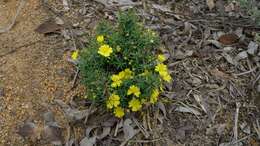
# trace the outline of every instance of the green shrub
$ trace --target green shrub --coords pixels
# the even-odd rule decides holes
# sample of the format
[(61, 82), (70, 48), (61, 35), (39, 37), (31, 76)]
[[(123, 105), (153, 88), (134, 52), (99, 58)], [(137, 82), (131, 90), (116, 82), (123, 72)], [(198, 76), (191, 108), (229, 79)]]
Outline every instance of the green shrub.
[[(126, 12), (119, 12), (117, 23), (111, 25), (109, 22), (103, 21), (99, 23), (95, 30), (95, 34), (89, 42), (88, 47), (79, 52), (79, 67), (82, 80), (87, 89), (87, 93), (86, 97), (97, 103), (100, 103), (106, 105), (107, 109), (112, 111), (116, 117), (123, 117), (125, 113), (131, 111), (135, 112), (141, 110), (143, 106), (156, 103), (159, 95), (162, 90), (162, 84), (164, 80), (170, 82), (171, 78), (167, 69), (167, 66), (163, 64), (166, 58), (162, 55), (155, 56), (155, 49), (160, 46), (158, 34), (146, 28), (142, 25), (132, 9)], [(77, 53), (76, 51), (73, 58), (76, 59)]]

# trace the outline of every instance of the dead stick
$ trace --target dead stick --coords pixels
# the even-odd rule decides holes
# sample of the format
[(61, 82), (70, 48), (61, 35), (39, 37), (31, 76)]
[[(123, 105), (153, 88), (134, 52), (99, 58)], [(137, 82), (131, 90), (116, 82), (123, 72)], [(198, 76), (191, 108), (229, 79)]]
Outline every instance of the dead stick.
[(237, 102), (236, 105), (236, 112), (235, 119), (234, 132), (234, 140), (232, 141), (237, 141), (238, 139), (238, 124), (239, 110), (241, 105), (239, 105), (241, 104)]
[(75, 75), (73, 79), (73, 82), (72, 89), (76, 87), (75, 86), (79, 72), (80, 71), (78, 67)]

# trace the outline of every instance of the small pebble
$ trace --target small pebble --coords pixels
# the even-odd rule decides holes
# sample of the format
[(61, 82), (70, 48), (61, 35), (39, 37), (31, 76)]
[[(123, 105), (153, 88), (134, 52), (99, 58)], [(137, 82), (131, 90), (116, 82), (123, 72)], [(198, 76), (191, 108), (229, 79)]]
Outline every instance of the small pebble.
[(225, 47), (222, 49), (226, 52), (229, 52), (233, 50), (235, 48), (231, 47)]
[(74, 22), (73, 27), (77, 27), (81, 24), (78, 22), (76, 23), (75, 24)]
[(247, 49), (248, 54), (253, 55), (257, 53), (258, 45), (258, 44), (252, 41), (251, 41), (248, 46), (248, 51)]
[(246, 59), (248, 56), (247, 51), (243, 51), (239, 53), (235, 58), (237, 61), (244, 59)]
[(56, 17), (55, 20), (56, 24), (63, 25), (64, 23), (64, 22), (60, 17)]
[(87, 11), (85, 7), (80, 9), (79, 8), (79, 12), (81, 15), (85, 15)]

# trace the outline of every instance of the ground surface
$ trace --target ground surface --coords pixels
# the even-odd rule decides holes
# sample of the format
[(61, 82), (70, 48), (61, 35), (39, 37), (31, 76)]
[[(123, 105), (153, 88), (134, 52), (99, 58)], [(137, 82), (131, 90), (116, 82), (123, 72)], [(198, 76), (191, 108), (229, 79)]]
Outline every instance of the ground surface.
[[(0, 47), (1, 56), (0, 60), (1, 64), (0, 68), (1, 86), (4, 90), (4, 95), (1, 99), (0, 125), (1, 129), (0, 140), (1, 145), (24, 145), (20, 137), (17, 133), (17, 128), (24, 120), (28, 119), (39, 120), (42, 116), (41, 112), (46, 109), (43, 107), (55, 97), (65, 99), (64, 96), (65, 91), (70, 87), (68, 78), (64, 78), (71, 75), (68, 74), (67, 64), (63, 59), (63, 49), (61, 40), (55, 38), (45, 37), (41, 34), (39, 34), (34, 31), (38, 26), (40, 24), (49, 17), (42, 8), (39, 1), (29, 0), (25, 5), (20, 14), (15, 25), (12, 30), (6, 33), (0, 34)], [(16, 0), (0, 1), (0, 26), (3, 27), (7, 25), (15, 14), (17, 8), (20, 2)], [(17, 49), (16, 50), (12, 52), (13, 49)]]
[[(167, 85), (167, 90), (163, 96), (165, 109), (158, 105), (162, 112), (158, 112), (158, 108), (150, 110), (140, 121), (144, 130), (128, 145), (155, 145), (182, 146), (186, 145), (197, 146), (225, 145), (230, 142), (234, 142), (247, 146), (259, 146), (260, 130), (259, 122), (260, 118), (259, 110), (260, 102), (260, 95), (256, 87), (260, 85), (259, 54), (259, 46), (257, 52), (235, 62), (237, 55), (243, 51), (247, 51), (250, 40), (259, 45), (255, 36), (260, 28), (250, 24), (248, 19), (235, 19), (238, 13), (233, 10), (224, 13), (224, 8), (230, 3), (217, 3), (213, 9), (209, 10), (208, 5), (203, 1), (181, 1), (171, 2), (162, 0), (157, 2), (151, 1), (139, 1), (134, 5), (148, 27), (157, 31), (160, 35), (165, 48), (165, 54), (170, 56), (168, 63), (174, 80), (172, 84)], [(75, 48), (82, 48), (86, 40), (82, 35), (86, 32), (90, 34), (97, 21), (103, 18), (113, 21), (115, 20), (115, 12), (119, 9), (114, 3), (104, 4), (102, 0), (92, 1), (71, 1), (69, 12), (64, 10), (64, 5), (59, 1), (47, 1), (50, 7), (46, 7), (40, 1), (28, 0), (17, 19), (16, 23), (10, 31), (0, 35), (0, 145), (6, 146), (39, 145), (47, 145), (47, 143), (39, 142), (42, 136), (38, 134), (36, 139), (25, 140), (16, 132), (26, 121), (30, 121), (39, 127), (44, 127), (43, 114), (49, 111), (53, 112), (56, 119), (63, 129), (63, 143), (74, 140), (73, 143), (79, 143), (86, 133), (76, 129), (88, 129), (93, 136), (99, 132), (92, 130), (101, 125), (102, 130), (109, 126), (101, 122), (114, 120), (110, 116), (100, 111), (95, 116), (91, 116), (87, 124), (64, 124), (64, 114), (61, 109), (53, 105), (54, 98), (67, 102), (72, 108), (78, 103), (84, 110), (86, 104), (80, 100), (71, 103), (71, 99), (77, 98), (78, 85), (76, 89), (71, 89), (73, 85), (73, 78), (75, 74), (75, 67), (67, 61), (68, 49)], [(0, 1), (0, 27), (7, 26), (15, 14), (20, 1), (14, 0)], [(34, 31), (37, 27), (48, 19), (58, 16), (64, 20), (65, 25), (62, 31), (44, 35)], [(114, 124), (107, 124), (112, 127), (111, 134), (107, 133), (104, 139), (97, 140), (97, 145), (118, 145), (123, 141), (122, 136), (116, 137)], [(232, 36), (219, 40), (219, 36), (235, 32), (241, 41), (232, 41)], [(147, 138), (142, 137), (147, 131), (151, 136)], [(117, 123), (119, 133), (123, 131)], [(75, 34), (65, 33), (72, 30)], [(71, 109), (63, 104), (63, 108)], [(52, 12), (49, 8), (57, 12)]]

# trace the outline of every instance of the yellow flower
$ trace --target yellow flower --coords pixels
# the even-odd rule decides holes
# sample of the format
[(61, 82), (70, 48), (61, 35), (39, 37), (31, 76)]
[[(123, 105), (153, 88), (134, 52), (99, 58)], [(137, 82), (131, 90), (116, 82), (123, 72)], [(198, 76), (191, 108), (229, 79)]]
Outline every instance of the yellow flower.
[(98, 53), (103, 56), (105, 57), (109, 57), (112, 52), (113, 52), (112, 48), (108, 45), (102, 45), (99, 49)]
[(129, 108), (131, 108), (131, 110), (135, 112), (136, 111), (140, 110), (142, 106), (140, 101), (137, 99), (133, 98), (129, 103)]
[(122, 78), (118, 75), (112, 75), (111, 78), (112, 82), (113, 81), (111, 85), (113, 87), (120, 87), (122, 83), (122, 79), (121, 81)]
[(155, 66), (155, 71), (159, 72), (159, 73), (163, 72), (167, 72), (167, 66), (162, 63), (159, 64)]
[(150, 102), (153, 104), (157, 102), (159, 94), (159, 90), (158, 89), (154, 89), (152, 93), (150, 98)]
[(128, 68), (124, 70), (124, 77), (125, 79), (129, 79), (132, 78), (133, 72)]
[(118, 75), (113, 75), (111, 76), (111, 80), (113, 81), (111, 85), (113, 87), (117, 87), (121, 86), (123, 80), (126, 79), (132, 78), (132, 76), (133, 72), (129, 69), (128, 68), (126, 69), (125, 70), (118, 73)]
[(104, 42), (104, 36), (103, 35), (99, 35), (98, 37), (97, 35), (97, 42), (102, 43)]
[(72, 60), (77, 60), (79, 52), (79, 50), (77, 50), (73, 52), (71, 56)]
[(172, 78), (171, 77), (167, 71), (163, 71), (159, 73), (163, 80), (169, 82), (170, 82)]
[(138, 87), (134, 85), (130, 86), (130, 87), (127, 92), (127, 95), (129, 95), (133, 94), (137, 97), (139, 97), (141, 93), (139, 87)]
[(120, 103), (120, 97), (116, 94), (112, 94), (109, 98), (106, 103), (108, 109), (112, 109), (114, 107), (118, 107), (118, 106)]
[(116, 107), (114, 110), (114, 113), (116, 117), (121, 118), (125, 115), (124, 110), (124, 109), (120, 107)]
[(123, 71), (119, 72), (118, 76), (120, 79), (124, 79), (125, 77), (125, 73), (126, 72)]
[(166, 59), (164, 55), (162, 54), (160, 54), (157, 56), (157, 60), (160, 62), (164, 62)]
[(161, 63), (159, 64), (155, 67), (155, 71), (159, 72), (159, 73), (163, 80), (168, 81), (166, 82), (170, 82), (172, 78), (171, 77), (168, 72), (168, 70), (166, 66), (167, 65), (165, 65)]
[(167, 73), (166, 75), (162, 76), (163, 80), (168, 81), (166, 82), (170, 82), (172, 80), (171, 76)]
[(116, 88), (116, 87), (120, 87), (122, 83), (122, 82), (123, 81), (119, 80), (114, 82), (111, 84), (111, 87)]

